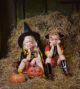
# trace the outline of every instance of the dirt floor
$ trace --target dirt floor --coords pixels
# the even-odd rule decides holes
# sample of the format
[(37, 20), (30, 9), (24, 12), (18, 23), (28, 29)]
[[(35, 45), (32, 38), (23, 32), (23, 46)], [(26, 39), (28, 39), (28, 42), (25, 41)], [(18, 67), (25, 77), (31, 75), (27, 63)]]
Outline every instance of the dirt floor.
[[(38, 16), (30, 18), (20, 21), (18, 25), (16, 30), (13, 30), (13, 32), (11, 32), (11, 36), (9, 37), (8, 44), (9, 49), (8, 52), (7, 57), (0, 60), (0, 89), (80, 89), (80, 46), (79, 48), (80, 44), (80, 13), (74, 13), (70, 19), (69, 18), (65, 16), (61, 13), (57, 11), (56, 12), (50, 13), (47, 15), (42, 16)], [(61, 66), (57, 66), (53, 69), (54, 77), (55, 78), (54, 81), (50, 81), (45, 79), (46, 78), (39, 78), (29, 79), (23, 83), (11, 83), (9, 80), (10, 75), (14, 72), (14, 67), (12, 66), (15, 61), (19, 60), (20, 56), (21, 50), (19, 47), (17, 42), (18, 38), (23, 31), (23, 24), (24, 22), (28, 23), (32, 30), (40, 33), (41, 37), (41, 39), (43, 46), (43, 50), (44, 48), (44, 46), (48, 43), (44, 36), (50, 29), (54, 29), (56, 28), (62, 31), (65, 35), (65, 37), (62, 42), (64, 47), (64, 54), (66, 57), (67, 63), (73, 76), (71, 77), (66, 77), (63, 73)]]

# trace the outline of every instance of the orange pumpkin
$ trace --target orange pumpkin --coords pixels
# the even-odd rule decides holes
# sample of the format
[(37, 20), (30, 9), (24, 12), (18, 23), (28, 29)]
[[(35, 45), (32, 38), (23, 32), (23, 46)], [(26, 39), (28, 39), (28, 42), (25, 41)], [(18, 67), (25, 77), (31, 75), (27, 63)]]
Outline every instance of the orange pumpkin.
[(30, 66), (27, 71), (28, 76), (34, 78), (35, 77), (39, 77), (39, 78), (43, 76), (43, 69), (41, 67), (37, 66), (33, 67), (34, 66)]
[(11, 82), (20, 83), (24, 82), (26, 78), (25, 78), (24, 74), (21, 73), (17, 74), (16, 73), (12, 73), (10, 76), (10, 80)]
[(57, 64), (55, 59), (51, 59), (52, 67), (55, 67)]

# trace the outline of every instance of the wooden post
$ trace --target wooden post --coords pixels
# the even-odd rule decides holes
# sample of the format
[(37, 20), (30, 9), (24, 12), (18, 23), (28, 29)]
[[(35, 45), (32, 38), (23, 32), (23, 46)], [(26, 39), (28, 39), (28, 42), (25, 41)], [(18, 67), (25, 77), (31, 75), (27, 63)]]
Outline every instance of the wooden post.
[(24, 16), (25, 12), (24, 14), (25, 6), (23, 9), (24, 1), (25, 0), (17, 0), (17, 13), (18, 21), (25, 18), (25, 14)]
[(14, 0), (13, 4), (14, 2), (14, 13), (15, 25), (15, 29), (17, 25), (17, 0)]
[(26, 15), (25, 17), (25, 7), (26, 9), (25, 4), (25, 0), (23, 0), (23, 17), (25, 20)]
[(1, 37), (2, 39), (1, 34), (1, 29), (0, 32), (0, 57), (1, 55)]
[(16, 28), (17, 22), (17, 14), (16, 10), (17, 12), (16, 7), (16, 1), (18, 0), (8, 0), (8, 13), (9, 11), (8, 15), (9, 21), (8, 19), (9, 23), (10, 30), (14, 30), (12, 29)]
[(47, 14), (48, 10), (48, 7), (47, 0), (42, 0), (43, 4), (43, 14)]

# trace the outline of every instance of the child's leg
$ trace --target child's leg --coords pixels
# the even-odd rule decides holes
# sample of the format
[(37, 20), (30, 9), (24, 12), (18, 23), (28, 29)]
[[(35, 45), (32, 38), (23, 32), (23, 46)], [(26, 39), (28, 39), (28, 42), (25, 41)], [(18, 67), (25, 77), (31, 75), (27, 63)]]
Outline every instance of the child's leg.
[(51, 58), (46, 58), (46, 64), (49, 63), (51, 64)]
[(57, 61), (58, 66), (61, 62), (61, 61), (65, 60), (65, 56), (64, 55), (60, 55)]
[(22, 72), (25, 67), (27, 60), (25, 59), (23, 59), (20, 64), (18, 68), (18, 72)]
[(43, 70), (43, 67), (41, 59), (36, 59), (36, 64), (42, 68)]
[(43, 67), (42, 62), (40, 58), (35, 58), (31, 61), (30, 65), (32, 65), (33, 66), (36, 62), (36, 65), (41, 67), (43, 70)]
[(51, 58), (47, 58), (46, 61), (45, 69), (47, 74), (47, 78), (51, 80), (53, 80), (52, 68), (51, 63)]
[(67, 76), (71, 76), (71, 74), (70, 74), (66, 63), (66, 59), (65, 59), (64, 55), (61, 55), (58, 60), (58, 63), (60, 61), (65, 75)]

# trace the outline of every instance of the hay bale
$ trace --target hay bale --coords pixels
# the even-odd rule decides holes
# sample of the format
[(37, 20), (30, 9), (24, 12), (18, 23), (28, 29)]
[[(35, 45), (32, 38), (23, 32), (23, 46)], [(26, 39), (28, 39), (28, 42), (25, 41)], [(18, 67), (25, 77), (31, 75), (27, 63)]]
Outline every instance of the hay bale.
[[(54, 89), (52, 88), (59, 89), (71, 89), (71, 88), (76, 86), (77, 82), (76, 84), (77, 78), (77, 73), (79, 78), (80, 77), (79, 68), (79, 63), (76, 63), (80, 61), (79, 60), (78, 52), (75, 51), (76, 47), (74, 47), (73, 42), (71, 36), (73, 35), (69, 33), (73, 31), (73, 29), (71, 29), (72, 24), (70, 22), (66, 16), (65, 16), (61, 13), (57, 11), (52, 13), (51, 13), (47, 15), (41, 16), (37, 16), (30, 18), (26, 18), (26, 19), (19, 22), (17, 28), (18, 29), (16, 29), (11, 33), (11, 37), (9, 37), (9, 41), (8, 42), (9, 48), (7, 56), (7, 58), (0, 61), (0, 66), (1, 64), (2, 68), (0, 68), (0, 71), (2, 75), (1, 74), (1, 78), (0, 82), (1, 82), (6, 85), (5, 86), (4, 88), (2, 84), (0, 85), (2, 89), (32, 89)], [(66, 56), (66, 58), (70, 68), (71, 68), (71, 72), (75, 75), (71, 78), (69, 78), (65, 77), (61, 69), (61, 67), (57, 67), (54, 69), (55, 79), (54, 81), (50, 81), (43, 79), (36, 79), (36, 78), (32, 80), (29, 80), (25, 82), (22, 84), (11, 84), (9, 81), (9, 76), (14, 70), (14, 68), (12, 66), (13, 62), (17, 61), (18, 59), (19, 61), (21, 50), (23, 49), (20, 49), (17, 43), (18, 38), (21, 34), (22, 32), (23, 34), (23, 28), (24, 30), (23, 26), (24, 22), (28, 23), (30, 27), (32, 30), (37, 32), (40, 33), (41, 37), (41, 39), (43, 46), (43, 50), (44, 48), (44, 47), (48, 42), (45, 38), (45, 33), (46, 35), (49, 30), (57, 28), (58, 29), (64, 32), (64, 33), (67, 37), (63, 40), (64, 48), (64, 53)], [(78, 39), (80, 38), (78, 37), (77, 37)], [(75, 38), (74, 40), (76, 40)]]
[(76, 12), (74, 12), (71, 18), (72, 22), (72, 24), (70, 34), (71, 38), (74, 38), (70, 40), (72, 41), (74, 48), (76, 46), (75, 50), (79, 53), (78, 55), (80, 56), (80, 46), (79, 48), (80, 42), (80, 13)]
[(72, 26), (71, 27), (72, 30), (70, 31), (72, 35), (79, 34), (80, 32), (80, 13), (74, 12), (71, 17)]
[[(69, 35), (68, 34), (67, 28), (68, 30), (70, 26), (71, 25), (67, 18), (67, 16), (66, 18), (63, 14), (62, 16), (62, 13), (55, 11), (57, 12), (54, 12), (50, 14), (43, 16), (38, 16), (30, 18), (27, 19), (27, 18), (24, 20), (19, 22), (19, 23), (16, 30), (14, 30), (11, 37), (8, 42), (9, 46), (9, 50), (8, 54), (9, 58), (11, 55), (11, 58), (15, 59), (19, 59), (19, 56), (21, 51), (17, 43), (18, 38), (21, 34), (22, 32), (23, 34), (24, 29), (23, 31), (24, 27), (23, 26), (24, 22), (28, 23), (30, 27), (32, 30), (37, 32), (40, 33), (41, 37), (41, 40), (44, 46), (43, 47), (46, 45), (47, 41), (45, 38), (45, 35), (49, 30), (57, 28), (58, 29), (64, 32), (65, 35)], [(44, 42), (45, 40), (45, 44)]]

